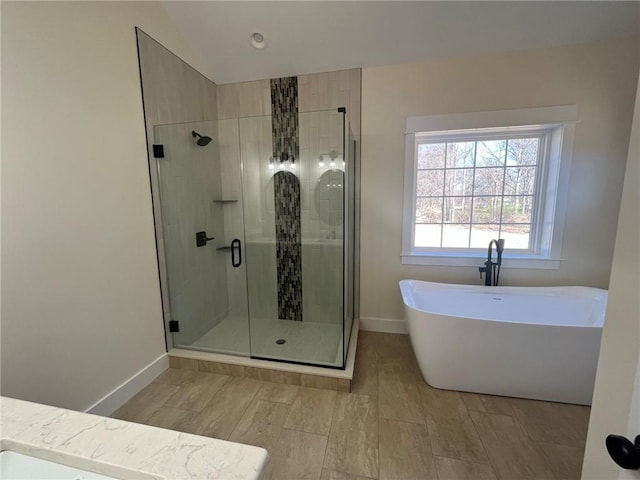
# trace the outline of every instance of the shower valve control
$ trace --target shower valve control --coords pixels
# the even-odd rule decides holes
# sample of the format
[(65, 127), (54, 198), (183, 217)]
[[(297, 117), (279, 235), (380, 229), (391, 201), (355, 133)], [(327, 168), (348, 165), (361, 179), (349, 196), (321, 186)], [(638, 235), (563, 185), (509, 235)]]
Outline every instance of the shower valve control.
[(201, 247), (206, 246), (208, 241), (214, 240), (214, 237), (207, 237), (207, 235), (206, 231), (201, 231), (196, 233), (196, 243), (197, 247)]

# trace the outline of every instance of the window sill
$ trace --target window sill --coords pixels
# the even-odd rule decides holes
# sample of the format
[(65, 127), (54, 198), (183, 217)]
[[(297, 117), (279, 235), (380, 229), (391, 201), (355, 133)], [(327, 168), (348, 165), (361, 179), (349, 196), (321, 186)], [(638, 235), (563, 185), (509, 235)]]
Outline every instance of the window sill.
[[(479, 254), (427, 253), (415, 253), (401, 255), (401, 264), (406, 265), (454, 266), (465, 267), (482, 267), (486, 259), (486, 255)], [(528, 269), (541, 269), (556, 270), (560, 268), (561, 259), (530, 255), (505, 254), (504, 253), (501, 268)]]

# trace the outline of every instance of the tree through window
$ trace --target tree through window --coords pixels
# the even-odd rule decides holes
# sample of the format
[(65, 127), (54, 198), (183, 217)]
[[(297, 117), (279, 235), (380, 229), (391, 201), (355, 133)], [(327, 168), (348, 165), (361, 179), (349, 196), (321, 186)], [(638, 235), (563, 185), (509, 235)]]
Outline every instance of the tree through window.
[(414, 247), (441, 248), (485, 248), (492, 238), (505, 238), (509, 249), (532, 250), (532, 232), (536, 229), (537, 213), (537, 200), (541, 187), (540, 175), (547, 132), (536, 131), (532, 132), (480, 134), (474, 136), (464, 135), (441, 136), (430, 134), (416, 134), (415, 209)]

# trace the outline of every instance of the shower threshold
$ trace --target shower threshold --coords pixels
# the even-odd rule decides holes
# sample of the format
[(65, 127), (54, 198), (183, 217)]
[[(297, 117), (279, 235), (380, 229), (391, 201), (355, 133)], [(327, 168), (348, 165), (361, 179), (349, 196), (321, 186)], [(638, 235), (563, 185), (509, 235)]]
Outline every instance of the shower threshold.
[(168, 353), (171, 367), (176, 368), (202, 371), (240, 377), (244, 377), (278, 383), (283, 383), (350, 392), (355, 360), (359, 321), (355, 319), (353, 323), (345, 369), (338, 369), (330, 367), (323, 367), (279, 361), (266, 360), (241, 356), (178, 348), (171, 349)]

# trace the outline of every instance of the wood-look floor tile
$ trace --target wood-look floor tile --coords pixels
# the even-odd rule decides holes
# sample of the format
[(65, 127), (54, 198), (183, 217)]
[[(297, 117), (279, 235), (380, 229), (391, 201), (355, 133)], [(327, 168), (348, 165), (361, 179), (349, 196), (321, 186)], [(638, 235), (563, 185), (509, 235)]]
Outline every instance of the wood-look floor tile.
[(551, 402), (521, 399), (512, 399), (512, 404), (516, 416), (531, 438), (535, 441), (554, 444), (581, 447), (585, 445), (589, 416), (589, 407)]
[(538, 480), (553, 479), (554, 475), (545, 458), (520, 424), (514, 417), (502, 415), (483, 413), (471, 411), (470, 414), (489, 456), (497, 477), (502, 480), (534, 479)]
[(378, 384), (379, 416), (384, 418), (415, 423), (424, 424), (424, 420), (422, 412), (420, 396), (415, 376), (411, 373), (406, 371), (401, 367), (398, 367), (392, 364), (379, 365)]
[(237, 377), (231, 377), (211, 399), (207, 406), (193, 420), (193, 428), (197, 434), (223, 439), (227, 439), (230, 435), (260, 387), (262, 382), (252, 379)]
[(169, 407), (161, 407), (145, 422), (147, 425), (151, 425), (172, 430), (181, 431), (189, 433), (193, 433), (192, 428), (193, 428), (192, 421), (196, 414), (195, 412)]
[(574, 447), (541, 443), (535, 443), (543, 454), (558, 480), (580, 480), (584, 455), (584, 449), (581, 447)]
[(285, 422), (285, 428), (295, 430), (325, 435), (329, 434), (331, 423), (337, 392), (332, 390), (319, 389), (307, 387), (300, 387), (298, 394), (296, 398), (291, 406)]
[(280, 383), (294, 385), (301, 385), (301, 374), (294, 372), (289, 372), (274, 370), (267, 369), (263, 369), (262, 375), (264, 381), (275, 383)]
[(243, 376), (247, 378), (251, 378), (257, 380), (264, 380), (263, 370), (262, 368), (245, 366), (244, 368), (244, 372)]
[(512, 403), (512, 399), (508, 397), (480, 394), (475, 393), (461, 392), (462, 399), (469, 410), (471, 410), (488, 413), (493, 413), (507, 415), (514, 415)]
[(357, 394), (373, 396), (378, 396), (378, 367), (377, 363), (373, 364), (364, 364), (365, 360), (356, 358), (356, 360), (351, 388), (351, 392)]
[(379, 422), (379, 434), (380, 438), (379, 445), (379, 480), (386, 480), (395, 479), (400, 480), (419, 480), (437, 479), (437, 476), (426, 427), (422, 425), (385, 419), (381, 418)]
[(176, 385), (180, 386), (196, 377), (198, 374), (198, 372), (193, 370), (187, 370), (174, 368), (170, 368), (166, 370), (153, 381), (156, 383), (162, 383), (172, 385)]
[(214, 362), (200, 360), (198, 363), (198, 369), (202, 372), (213, 373), (230, 376), (239, 377), (244, 377), (244, 371), (245, 367), (240, 365), (236, 365)]
[(307, 387), (324, 389), (337, 390), (337, 379), (335, 378), (317, 375), (301, 374), (301, 385)]
[(327, 441), (327, 436), (284, 429), (281, 434), (274, 449), (270, 454), (270, 458), (265, 471), (264, 480), (292, 480), (296, 479), (315, 480), (320, 478)]
[(368, 365), (377, 364), (378, 360), (377, 346), (379, 334), (374, 332), (359, 331), (356, 352), (356, 364), (358, 359), (359, 359)]
[(423, 409), (434, 455), (480, 463), (489, 463), (484, 447), (459, 392), (436, 389), (425, 384), (420, 389)]
[(165, 406), (198, 412), (202, 410), (215, 394), (231, 377), (217, 374), (209, 373), (197, 372), (197, 375), (193, 377), (180, 386), (178, 391), (173, 394), (165, 404)]
[(353, 394), (340, 393), (337, 397), (324, 465), (325, 468), (336, 470), (366, 477), (378, 477), (378, 426), (377, 403), (375, 398)]
[(188, 358), (169, 356), (169, 363), (171, 368), (198, 371), (198, 360)]
[(229, 438), (230, 441), (262, 447), (270, 451), (275, 447), (275, 443), (281, 433), (289, 406), (283, 403), (270, 402), (265, 400), (254, 399), (245, 412)]
[(131, 399), (125, 404), (112, 414), (112, 417), (133, 422), (141, 423), (145, 423), (180, 387), (173, 385), (152, 382)]
[(261, 387), (256, 396), (256, 398), (269, 401), (289, 404), (293, 403), (298, 392), (300, 386), (280, 383), (264, 382)]
[(359, 334), (355, 360), (354, 371), (351, 388), (351, 392), (364, 395), (377, 396), (378, 392), (378, 368), (377, 345), (377, 336), (371, 332), (365, 332), (361, 331)]
[(321, 475), (320, 480), (372, 480), (371, 478), (358, 476), (336, 471), (325, 469), (323, 469)]
[(337, 379), (337, 391), (346, 393), (350, 393), (351, 391), (351, 380), (345, 379)]
[(380, 334), (377, 339), (377, 357), (379, 366), (392, 364), (416, 375), (420, 375), (416, 360), (408, 335), (388, 334)]
[(435, 456), (435, 461), (439, 480), (498, 480), (491, 465), (468, 462), (450, 458)]

